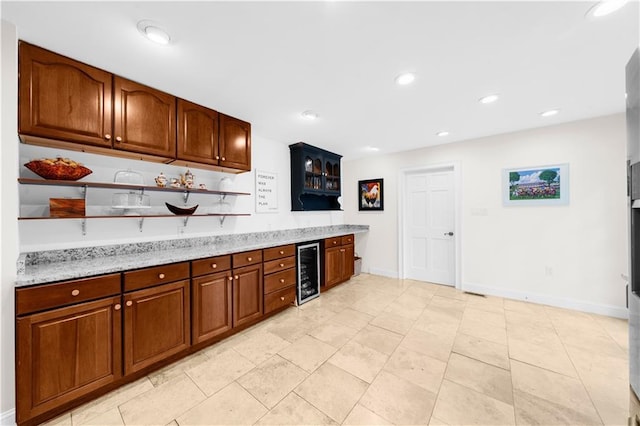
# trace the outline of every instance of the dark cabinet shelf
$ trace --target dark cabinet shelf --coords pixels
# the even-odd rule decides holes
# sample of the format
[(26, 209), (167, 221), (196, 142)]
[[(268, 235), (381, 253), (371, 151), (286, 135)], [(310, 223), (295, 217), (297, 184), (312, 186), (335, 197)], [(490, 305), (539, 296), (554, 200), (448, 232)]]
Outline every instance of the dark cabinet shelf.
[(333, 210), (342, 210), (338, 199), (341, 195), (341, 166), (340, 161), (342, 156), (301, 142), (289, 146), (291, 158), (291, 189), (292, 211)]

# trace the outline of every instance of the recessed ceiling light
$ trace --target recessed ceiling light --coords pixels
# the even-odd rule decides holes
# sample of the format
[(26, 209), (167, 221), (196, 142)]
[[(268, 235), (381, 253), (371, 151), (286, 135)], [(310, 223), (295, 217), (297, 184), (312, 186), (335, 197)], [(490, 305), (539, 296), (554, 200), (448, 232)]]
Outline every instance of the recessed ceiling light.
[(145, 36), (148, 39), (156, 43), (164, 45), (168, 45), (171, 39), (168, 33), (157, 24), (151, 21), (144, 20), (138, 22), (137, 27), (141, 34)]
[(620, 9), (626, 4), (628, 0), (604, 0), (599, 2), (589, 9), (585, 16), (592, 18), (599, 18), (610, 14)]
[(550, 109), (552, 110), (548, 110), (541, 113), (539, 114), (543, 117), (547, 117), (555, 115), (559, 113), (559, 109)]
[(315, 112), (311, 110), (307, 110), (303, 112), (302, 111), (301, 115), (304, 119), (309, 120), (314, 120), (318, 118), (318, 114)]
[(406, 72), (408, 73), (403, 73), (397, 76), (395, 79), (396, 84), (401, 85), (407, 85), (412, 83), (415, 79), (415, 74), (410, 72)]
[(363, 149), (363, 151), (370, 152), (376, 152), (380, 151), (380, 148), (371, 146), (365, 146)]
[(441, 131), (437, 133), (436, 132), (436, 136), (442, 137), (450, 135), (448, 131)]
[(499, 97), (498, 94), (490, 94), (492, 95), (488, 95), (479, 99), (479, 102), (483, 104), (487, 104), (492, 103), (498, 100)]

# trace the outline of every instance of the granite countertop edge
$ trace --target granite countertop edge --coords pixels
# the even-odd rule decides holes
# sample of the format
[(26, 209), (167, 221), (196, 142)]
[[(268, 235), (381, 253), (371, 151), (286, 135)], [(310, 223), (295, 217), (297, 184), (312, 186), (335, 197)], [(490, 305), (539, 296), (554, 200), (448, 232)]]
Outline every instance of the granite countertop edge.
[[(156, 243), (160, 249), (143, 252), (117, 255), (107, 255), (85, 258), (29, 264), (19, 266), (15, 284), (16, 288), (33, 285), (83, 278), (172, 263), (235, 253), (272, 247), (318, 240), (351, 233), (358, 234), (368, 232), (370, 226), (364, 225), (335, 225), (328, 227), (303, 228), (281, 231), (273, 231), (273, 238), (269, 238), (270, 232), (221, 235), (215, 237), (215, 244), (209, 244), (203, 243), (188, 247), (170, 248), (163, 247), (162, 242)], [(152, 243), (151, 247), (157, 246)]]

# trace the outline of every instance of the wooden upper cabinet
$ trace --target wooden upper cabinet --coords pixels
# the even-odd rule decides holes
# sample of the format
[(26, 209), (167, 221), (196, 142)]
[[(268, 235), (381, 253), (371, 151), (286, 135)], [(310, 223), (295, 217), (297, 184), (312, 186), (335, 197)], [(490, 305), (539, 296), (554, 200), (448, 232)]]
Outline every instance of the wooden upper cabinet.
[(176, 98), (171, 95), (114, 75), (114, 135), (113, 148), (138, 153), (164, 157), (171, 159), (176, 157)]
[(222, 114), (220, 114), (220, 135), (219, 140), (220, 160), (219, 164), (224, 167), (241, 170), (251, 171), (251, 127), (250, 123)]
[(178, 124), (177, 147), (177, 160), (193, 161), (206, 164), (217, 165), (220, 157), (218, 148), (219, 128), (219, 114), (215, 111), (179, 98), (177, 102)]
[(19, 47), (19, 134), (57, 139), (104, 147), (111, 147), (112, 111), (112, 74), (29, 44), (21, 41)]

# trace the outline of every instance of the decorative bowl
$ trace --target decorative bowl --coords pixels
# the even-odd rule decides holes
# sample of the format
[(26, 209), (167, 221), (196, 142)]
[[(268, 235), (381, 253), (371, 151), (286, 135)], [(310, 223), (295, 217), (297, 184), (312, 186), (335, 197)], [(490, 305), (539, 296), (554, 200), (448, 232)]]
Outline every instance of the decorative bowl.
[(178, 215), (191, 215), (195, 212), (199, 205), (197, 205), (190, 207), (178, 207), (165, 202), (165, 203), (167, 207), (173, 214)]
[(89, 169), (81, 164), (67, 158), (57, 157), (56, 159), (48, 158), (37, 160), (33, 160), (25, 164), (28, 169), (45, 179), (58, 180), (65, 180), (76, 181), (92, 173), (92, 170)]

